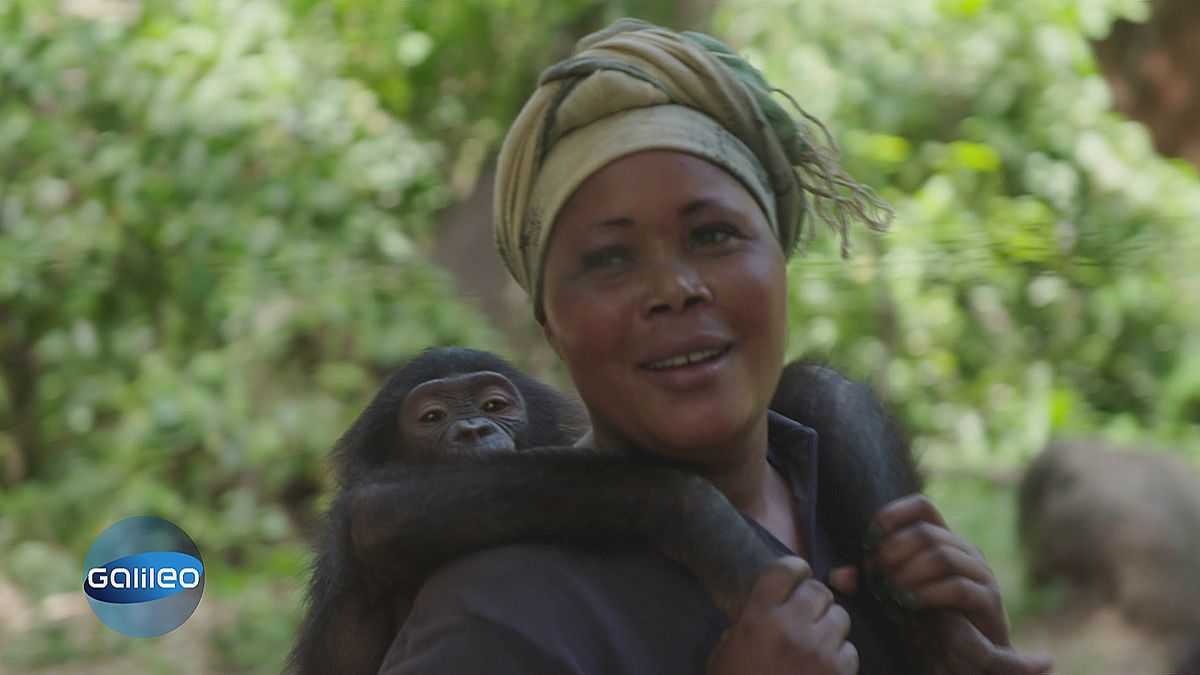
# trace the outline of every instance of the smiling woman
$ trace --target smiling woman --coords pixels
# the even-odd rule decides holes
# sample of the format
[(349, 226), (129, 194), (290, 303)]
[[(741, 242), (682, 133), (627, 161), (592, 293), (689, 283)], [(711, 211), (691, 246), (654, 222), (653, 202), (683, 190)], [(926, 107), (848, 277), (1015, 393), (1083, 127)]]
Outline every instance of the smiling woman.
[[(645, 151), (617, 159), (589, 177), (560, 210), (547, 250), (544, 275), (545, 337), (566, 364), (589, 411), (596, 445), (620, 449), (653, 448), (657, 454), (703, 465), (716, 476), (738, 456), (727, 441), (751, 433), (754, 447), (766, 447), (765, 411), (778, 381), (785, 350), (785, 277), (783, 253), (761, 208), (736, 179), (712, 164), (691, 155), (665, 151)], [(756, 429), (742, 429), (753, 419)]]
[[(820, 122), (797, 123), (778, 105), (762, 75), (710, 36), (678, 33), (626, 19), (581, 41), (573, 57), (547, 70), (505, 140), (497, 173), (496, 240), (507, 267), (530, 295), (547, 341), (566, 365), (591, 418), (592, 432), (580, 443), (619, 453), (654, 455), (688, 465), (722, 491), (778, 551), (794, 556), (763, 571), (739, 617), (729, 626), (685, 571), (650, 551), (523, 545), (483, 551), (440, 570), (423, 588), (383, 667), (386, 672), (724, 673), (764, 672), (912, 672), (897, 644), (911, 636), (889, 634), (878, 605), (862, 601), (856, 570), (831, 550), (831, 533), (845, 527), (833, 506), (817, 502), (820, 452), (812, 429), (768, 410), (783, 370), (786, 341), (786, 260), (801, 239), (806, 214), (815, 215), (844, 237), (852, 218), (882, 230), (888, 210), (843, 172), (814, 130)], [(902, 606), (948, 611), (944, 647), (962, 672), (1042, 672), (1046, 661), (1018, 657), (1008, 649), (1007, 622), (992, 573), (978, 550), (953, 533), (930, 502), (916, 494), (888, 504), (875, 516), (868, 557)]]

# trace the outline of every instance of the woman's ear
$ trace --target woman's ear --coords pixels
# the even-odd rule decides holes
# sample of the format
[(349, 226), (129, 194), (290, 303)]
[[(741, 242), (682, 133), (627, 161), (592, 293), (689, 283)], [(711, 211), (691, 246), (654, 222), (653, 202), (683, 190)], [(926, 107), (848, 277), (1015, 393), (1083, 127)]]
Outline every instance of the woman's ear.
[(555, 334), (547, 322), (543, 321), (541, 325), (543, 335), (549, 345), (559, 358), (562, 359), (562, 353), (559, 347)]

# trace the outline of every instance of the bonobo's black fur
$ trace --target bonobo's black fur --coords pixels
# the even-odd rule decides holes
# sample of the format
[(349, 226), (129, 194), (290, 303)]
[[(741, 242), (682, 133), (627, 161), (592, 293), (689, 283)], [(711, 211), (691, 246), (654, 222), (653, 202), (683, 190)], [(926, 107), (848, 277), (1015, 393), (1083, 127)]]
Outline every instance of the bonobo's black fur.
[(899, 497), (921, 491), (923, 479), (914, 462), (909, 444), (868, 383), (849, 380), (841, 373), (827, 366), (807, 360), (798, 360), (786, 366), (770, 406), (774, 410), (816, 430), (819, 444), (818, 497), (821, 517), (831, 536), (836, 560), (843, 564), (858, 562), (862, 555), (860, 543), (872, 519), (882, 506)]
[[(430, 349), (393, 376), (334, 449), (341, 490), (330, 511), (327, 536), (320, 549), (310, 588), (309, 609), (290, 660), (297, 672), (372, 672), (377, 669), (424, 578), (436, 567), (469, 551), (517, 541), (640, 542), (656, 546), (689, 569), (730, 620), (735, 619), (753, 582), (777, 554), (710, 483), (683, 468), (650, 458), (621, 456), (567, 445), (577, 437), (581, 415), (565, 398), (489, 354), (460, 349)], [(788, 366), (770, 407), (817, 430), (820, 439), (819, 492), (820, 513), (840, 564), (861, 564), (860, 540), (877, 509), (894, 498), (920, 490), (921, 482), (908, 446), (868, 385), (852, 382), (833, 369), (799, 361)], [(416, 462), (408, 458), (413, 449), (398, 447), (399, 430), (396, 413), (408, 392), (422, 382), (477, 370), (492, 370), (508, 377), (529, 403), (528, 437), (517, 441), (517, 447), (537, 450)], [(912, 613), (895, 609), (888, 619), (898, 629), (924, 631)]]
[[(862, 594), (869, 594), (861, 542), (875, 514), (891, 500), (921, 491), (925, 482), (912, 455), (909, 442), (868, 383), (849, 380), (839, 371), (814, 361), (798, 360), (785, 367), (770, 408), (817, 430), (819, 447), (817, 511), (833, 546), (835, 565), (853, 565), (859, 568)], [(965, 665), (957, 664), (944, 651), (942, 613), (906, 611), (885, 600), (882, 612), (892, 647), (901, 651), (915, 673), (971, 673)]]

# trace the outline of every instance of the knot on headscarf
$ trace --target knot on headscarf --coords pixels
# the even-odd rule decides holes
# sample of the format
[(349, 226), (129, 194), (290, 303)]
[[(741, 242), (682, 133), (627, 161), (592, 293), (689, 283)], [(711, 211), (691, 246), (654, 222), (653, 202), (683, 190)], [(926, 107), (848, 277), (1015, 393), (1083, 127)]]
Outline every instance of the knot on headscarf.
[[(843, 254), (848, 254), (848, 225), (854, 218), (879, 231), (887, 228), (892, 211), (867, 188), (850, 178), (838, 164), (836, 146), (822, 124), (802, 110), (786, 93), (772, 87), (756, 69), (715, 38), (695, 32), (678, 33), (640, 21), (624, 19), (577, 42), (573, 56), (547, 69), (507, 134), (499, 158), (495, 196), (495, 239), (503, 261), (519, 284), (534, 296), (535, 308), (540, 307), (542, 262), (551, 227), (562, 205), (588, 176), (620, 157), (644, 150), (666, 149), (687, 152), (718, 165), (740, 181), (761, 206), (787, 255), (815, 232), (811, 226), (805, 231), (806, 194), (812, 197), (814, 214), (841, 235)], [(781, 92), (802, 117), (797, 121), (772, 96)]]

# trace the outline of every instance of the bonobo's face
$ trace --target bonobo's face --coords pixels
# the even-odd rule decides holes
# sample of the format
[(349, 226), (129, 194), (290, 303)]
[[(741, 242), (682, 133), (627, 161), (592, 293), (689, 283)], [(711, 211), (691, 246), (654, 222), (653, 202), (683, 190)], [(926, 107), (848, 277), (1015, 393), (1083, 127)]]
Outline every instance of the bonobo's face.
[(568, 366), (573, 381), (590, 412), (598, 443), (613, 440), (658, 454), (703, 464), (730, 461), (730, 443), (765, 430), (767, 406), (782, 369), (786, 334), (786, 279), (783, 253), (762, 210), (739, 181), (715, 165), (682, 152), (652, 151), (621, 157), (586, 179), (559, 212), (546, 252), (544, 278), (545, 336)]
[(407, 452), (411, 458), (474, 454), (516, 450), (518, 440), (524, 433), (528, 418), (524, 400), (514, 384), (505, 376), (490, 370), (427, 381), (412, 389), (405, 398), (400, 409), (400, 435)]

